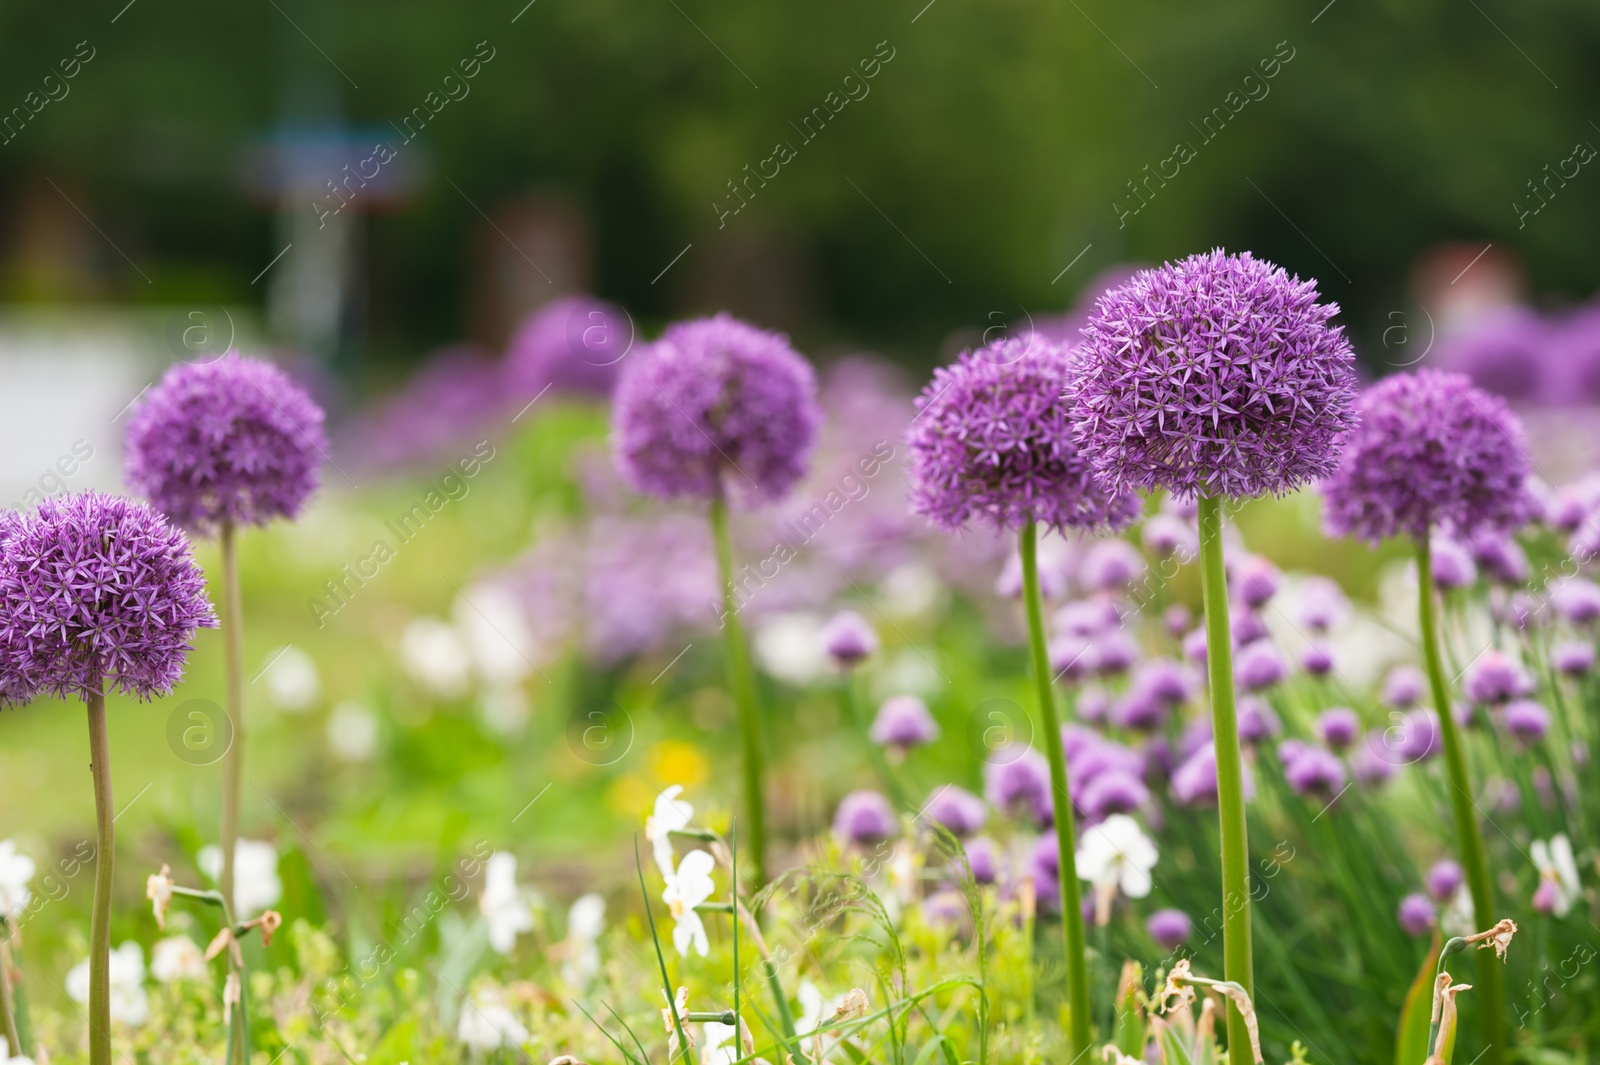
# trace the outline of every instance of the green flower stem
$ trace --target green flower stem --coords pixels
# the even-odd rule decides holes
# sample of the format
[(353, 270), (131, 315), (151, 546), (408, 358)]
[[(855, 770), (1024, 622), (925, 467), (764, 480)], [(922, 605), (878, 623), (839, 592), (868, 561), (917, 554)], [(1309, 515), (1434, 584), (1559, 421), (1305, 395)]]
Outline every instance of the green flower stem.
[[(1216, 761), (1223, 901), (1225, 979), (1240, 986), (1249, 998), (1254, 999), (1248, 846), (1243, 781), (1243, 766), (1237, 725), (1229, 611), (1222, 541), (1222, 502), (1218, 497), (1200, 496), (1198, 505), (1201, 575), (1208, 675)], [(1250, 1065), (1253, 1059), (1249, 1034), (1242, 1013), (1230, 1002), (1227, 1008), (1228, 1050), (1231, 1065)]]
[(1032, 664), (1039, 702), (1044, 748), (1050, 768), (1055, 827), (1060, 856), (1058, 877), (1061, 899), (1070, 1010), (1068, 1060), (1079, 1063), (1091, 1050), (1091, 1022), (1084, 928), (1076, 866), (1075, 830), (1055, 690), (1046, 649), (1037, 563), (1037, 536), (1035, 524), (1030, 519), (1021, 530), (1019, 544)]
[(14, 1003), (9, 971), (9, 953), (3, 941), (10, 939), (11, 929), (10, 922), (0, 916), (0, 1036), (4, 1037), (8, 1050), (8, 1055), (12, 1057), (20, 1056), (22, 1052), (15, 1017)]
[(751, 862), (755, 883), (765, 884), (766, 825), (764, 808), (762, 722), (748, 650), (739, 620), (735, 591), (733, 561), (726, 500), (720, 495), (710, 503), (710, 517), (723, 591), (723, 625), (726, 642), (726, 655), (732, 693), (738, 709), (743, 742), (744, 795), (750, 842)]
[(220, 836), (219, 842), (223, 862), (218, 886), (224, 897), (230, 900), (235, 899), (235, 853), (237, 844), (244, 736), (243, 706), (242, 615), (235, 529), (231, 522), (224, 522), (220, 530), (225, 686), (225, 711), (231, 726), (231, 740), (224, 757)]
[(110, 912), (112, 901), (114, 850), (113, 824), (114, 813), (107, 723), (103, 691), (95, 690), (86, 696), (97, 829), (97, 851), (89, 949), (90, 990), (88, 1013), (90, 1065), (112, 1065), (109, 992)]
[[(24, 981), (19, 980), (11, 986), (13, 1010), (14, 1029), (23, 1056), (34, 1056), (34, 1047), (27, 989)], [(0, 964), (20, 974), (24, 971), (20, 935), (14, 927), (5, 949), (0, 949)]]
[[(1474, 805), (1461, 738), (1455, 723), (1441, 661), (1429, 536), (1416, 538), (1416, 556), (1419, 586), (1419, 626), (1425, 665), (1441, 730), (1451, 800), (1468, 887), (1473, 903), (1475, 922), (1487, 928), (1495, 919), (1495, 903)], [(1506, 1046), (1502, 976), (1493, 953), (1478, 952), (1477, 985), (1482, 992), (1474, 997), (1480, 1005), (1486, 1049), (1484, 1065), (1504, 1065)]]
[(884, 789), (885, 793), (898, 811), (907, 808), (907, 797), (882, 748), (871, 739), (869, 728), (862, 715), (857, 698), (855, 677), (853, 671), (847, 671), (840, 678), (841, 699), (846, 719), (865, 747), (868, 757)]

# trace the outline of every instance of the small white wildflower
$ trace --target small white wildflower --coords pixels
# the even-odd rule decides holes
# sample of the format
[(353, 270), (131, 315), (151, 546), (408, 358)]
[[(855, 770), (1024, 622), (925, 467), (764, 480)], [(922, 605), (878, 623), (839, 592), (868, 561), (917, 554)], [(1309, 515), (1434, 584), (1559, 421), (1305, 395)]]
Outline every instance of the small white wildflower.
[(358, 763), (370, 760), (376, 752), (379, 735), (379, 721), (374, 712), (362, 704), (352, 701), (343, 701), (336, 706), (329, 717), (326, 733), (329, 745), (336, 757), (346, 762)]
[(1158, 854), (1155, 844), (1144, 834), (1135, 820), (1126, 814), (1113, 814), (1100, 824), (1086, 829), (1076, 854), (1076, 863), (1079, 877), (1098, 886), (1117, 887), (1130, 898), (1143, 898), (1149, 894), (1153, 885), (1150, 871), (1156, 863)]
[(1540, 878), (1553, 884), (1555, 891), (1555, 902), (1551, 911), (1557, 917), (1565, 916), (1581, 896), (1579, 873), (1571, 843), (1566, 834), (1558, 833), (1548, 841), (1534, 840), (1530, 846), (1531, 857), (1539, 872)]
[(716, 889), (710, 875), (716, 862), (709, 852), (696, 849), (685, 855), (672, 875), (666, 878), (666, 887), (661, 895), (675, 922), (673, 942), (680, 955), (687, 957), (691, 945), (701, 957), (707, 957), (709, 945), (703, 922), (695, 907), (709, 899)]
[[(136, 1027), (144, 1024), (149, 1018), (149, 1004), (147, 994), (143, 987), (145, 969), (142, 949), (137, 942), (127, 941), (111, 952), (109, 960), (110, 1016), (113, 1021)], [(67, 973), (66, 988), (69, 997), (81, 1004), (88, 1004), (90, 987), (89, 959), (85, 959)]]
[(471, 678), (471, 660), (454, 627), (436, 618), (423, 617), (412, 620), (403, 633), (400, 644), (400, 655), (402, 666), (413, 680), (434, 695), (448, 699), (459, 698), (467, 692)]
[(671, 877), (674, 869), (674, 857), (670, 834), (687, 828), (692, 823), (694, 807), (689, 803), (679, 798), (685, 789), (680, 785), (672, 785), (659, 794), (655, 801), (653, 812), (646, 820), (645, 829), (646, 840), (650, 843), (657, 865), (664, 877)]
[(480, 910), (488, 924), (490, 945), (500, 954), (511, 954), (517, 935), (531, 930), (534, 925), (534, 916), (526, 895), (516, 884), (516, 857), (508, 852), (494, 852), (486, 862), (483, 893), (480, 898)]
[(150, 971), (153, 978), (162, 983), (168, 983), (180, 980), (197, 980), (206, 978), (208, 970), (202, 951), (188, 936), (179, 934), (158, 940), (152, 948)]
[(28, 885), (36, 871), (35, 862), (29, 857), (18, 852), (16, 844), (12, 839), (0, 841), (0, 914), (15, 916), (26, 907), (32, 895)]
[[(282, 897), (283, 886), (278, 874), (278, 853), (270, 842), (242, 839), (237, 839), (235, 852), (233, 916), (240, 921), (250, 918), (275, 905)], [(206, 845), (197, 856), (197, 863), (202, 872), (214, 881), (221, 877), (222, 855), (219, 845)]]
[(310, 709), (321, 696), (321, 682), (315, 662), (308, 653), (293, 646), (287, 646), (268, 655), (264, 678), (269, 697), (274, 705), (285, 712), (296, 713)]

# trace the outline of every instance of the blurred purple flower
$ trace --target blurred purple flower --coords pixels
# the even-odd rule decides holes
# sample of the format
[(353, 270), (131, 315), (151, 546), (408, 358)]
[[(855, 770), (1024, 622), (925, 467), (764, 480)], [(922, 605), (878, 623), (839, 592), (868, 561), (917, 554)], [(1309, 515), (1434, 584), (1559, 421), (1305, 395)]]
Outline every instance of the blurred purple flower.
[(509, 344), (504, 367), (505, 384), (515, 396), (533, 398), (548, 389), (609, 397), (615, 384), (620, 365), (635, 340), (632, 318), (621, 308), (589, 296), (573, 295), (556, 299), (528, 315), (518, 327)]
[(1517, 740), (1526, 745), (1531, 745), (1543, 739), (1551, 724), (1551, 717), (1547, 709), (1537, 702), (1526, 699), (1518, 699), (1507, 704), (1502, 712), (1505, 727)]
[(1359, 716), (1352, 709), (1341, 707), (1332, 707), (1322, 712), (1317, 719), (1317, 730), (1324, 743), (1334, 750), (1344, 750), (1353, 745), (1361, 735)]
[(974, 880), (980, 884), (991, 884), (997, 880), (999, 872), (999, 857), (994, 841), (984, 837), (978, 837), (965, 841), (964, 847)]
[(1325, 644), (1317, 643), (1308, 646), (1302, 654), (1301, 663), (1306, 673), (1315, 677), (1324, 677), (1333, 670), (1334, 664), (1332, 652)]
[(1548, 591), (1550, 604), (1561, 617), (1576, 625), (1590, 625), (1600, 618), (1600, 585), (1584, 577), (1568, 577), (1551, 582)]
[(1270, 636), (1270, 631), (1258, 612), (1243, 604), (1237, 604), (1232, 607), (1230, 614), (1230, 627), (1233, 643), (1242, 648), (1266, 639)]
[(946, 829), (959, 838), (969, 837), (982, 828), (986, 820), (987, 808), (981, 798), (955, 785), (946, 785), (937, 789), (922, 811), (933, 821)]
[(1287, 675), (1287, 667), (1276, 647), (1265, 639), (1249, 644), (1241, 649), (1236, 660), (1236, 675), (1238, 682), (1245, 690), (1253, 692), (1263, 691), (1281, 682)]
[(1052, 823), (1053, 809), (1048, 765), (1043, 755), (1029, 747), (1016, 757), (1003, 761), (990, 761), (984, 766), (985, 796), (991, 805), (1012, 815), (1032, 818), (1041, 828)]
[(1219, 249), (1141, 273), (1098, 299), (1065, 397), (1077, 410), (1076, 436), (1108, 483), (1126, 491), (1163, 487), (1185, 500), (1203, 493), (1237, 499), (1285, 492), (1331, 473), (1340, 435), (1355, 425), (1353, 354), (1341, 328), (1328, 325), (1338, 307), (1318, 302), (1315, 282), (1302, 282), (1249, 253), (1231, 256)]
[(1278, 591), (1281, 575), (1276, 565), (1262, 555), (1250, 555), (1235, 569), (1236, 590), (1240, 601), (1250, 608), (1258, 608), (1266, 604)]
[(1245, 744), (1259, 743), (1281, 732), (1281, 724), (1275, 712), (1265, 699), (1255, 696), (1243, 696), (1237, 702), (1237, 723), (1239, 738)]
[(1192, 923), (1190, 917), (1182, 910), (1169, 908), (1155, 911), (1147, 920), (1146, 929), (1150, 936), (1162, 950), (1170, 952), (1185, 943), (1192, 933)]
[(1466, 323), (1444, 332), (1440, 337), (1431, 361), (1436, 365), (1471, 378), (1478, 387), (1496, 395), (1515, 400), (1530, 400), (1549, 390), (1554, 383), (1550, 370), (1556, 365), (1547, 355), (1552, 339), (1552, 331), (1544, 319), (1533, 311), (1521, 306), (1508, 305), (1481, 313)]
[(871, 843), (890, 838), (898, 834), (899, 822), (888, 799), (876, 791), (860, 790), (847, 794), (839, 803), (833, 823), (834, 833), (843, 840), (854, 843)]
[(1420, 669), (1410, 664), (1401, 664), (1392, 668), (1385, 677), (1381, 691), (1381, 698), (1384, 703), (1395, 708), (1406, 709), (1416, 705), (1423, 693), (1426, 681)]
[(1403, 931), (1410, 936), (1419, 937), (1426, 935), (1435, 924), (1435, 911), (1432, 902), (1423, 893), (1413, 893), (1404, 897), (1399, 906), (1397, 920)]
[(870, 729), (870, 738), (879, 745), (904, 750), (934, 742), (941, 732), (922, 699), (912, 695), (896, 695), (885, 700), (881, 705)]
[(214, 535), (222, 525), (263, 525), (277, 517), (295, 518), (318, 483), (318, 469), (327, 449), (323, 411), (294, 380), (273, 364), (230, 353), (210, 363), (175, 363), (137, 405), (127, 426), (125, 467), (127, 482), (176, 523), (200, 535)]
[(1148, 790), (1138, 775), (1122, 769), (1112, 768), (1096, 775), (1080, 788), (1074, 788), (1081, 796), (1074, 801), (1086, 824), (1097, 824), (1113, 813), (1129, 813), (1143, 805), (1149, 797)]
[(1570, 677), (1582, 677), (1589, 673), (1595, 664), (1596, 654), (1594, 644), (1584, 641), (1566, 641), (1554, 646), (1551, 651), (1551, 664), (1559, 672)]
[(1305, 745), (1286, 761), (1284, 766), (1285, 778), (1289, 785), (1297, 794), (1330, 797), (1335, 795), (1344, 787), (1345, 779), (1344, 766), (1333, 753), (1320, 747)]
[(1478, 580), (1477, 568), (1469, 551), (1452, 538), (1436, 535), (1431, 538), (1430, 572), (1437, 588), (1444, 592), (1469, 586)]
[(1468, 546), (1474, 561), (1487, 572), (1493, 580), (1508, 586), (1519, 586), (1526, 583), (1530, 574), (1530, 565), (1526, 553), (1518, 542), (1502, 530), (1488, 529), (1479, 532), (1472, 537)]
[(1145, 522), (1141, 531), (1141, 541), (1146, 550), (1159, 559), (1176, 558), (1180, 561), (1189, 561), (1197, 556), (1199, 548), (1198, 531), (1193, 522), (1168, 513), (1159, 513), (1152, 516)]
[(879, 642), (877, 634), (861, 615), (854, 611), (844, 610), (834, 615), (824, 626), (821, 634), (826, 653), (842, 671), (852, 669), (878, 650)]
[(1094, 640), (1091, 656), (1095, 671), (1102, 676), (1115, 676), (1126, 672), (1140, 658), (1140, 646), (1127, 629), (1117, 628), (1103, 633)]
[(1491, 648), (1484, 651), (1466, 670), (1463, 691), (1472, 702), (1481, 705), (1501, 704), (1532, 690), (1532, 681), (1498, 649)]
[(1085, 552), (1078, 571), (1078, 583), (1087, 592), (1120, 590), (1133, 583), (1143, 576), (1146, 566), (1144, 559), (1132, 544), (1120, 538), (1110, 538), (1094, 542)]
[(1424, 881), (1428, 892), (1440, 905), (1449, 903), (1463, 884), (1465, 875), (1462, 866), (1450, 859), (1443, 859), (1434, 863)]
[(1316, 633), (1325, 633), (1346, 616), (1350, 609), (1348, 599), (1337, 582), (1328, 577), (1314, 576), (1305, 579), (1299, 586), (1297, 612), (1301, 622)]

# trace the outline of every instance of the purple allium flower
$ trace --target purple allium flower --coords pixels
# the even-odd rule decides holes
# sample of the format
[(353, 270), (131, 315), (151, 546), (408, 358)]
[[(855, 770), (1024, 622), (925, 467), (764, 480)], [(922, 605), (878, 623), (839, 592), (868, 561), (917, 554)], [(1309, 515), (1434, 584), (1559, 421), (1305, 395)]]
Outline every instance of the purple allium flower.
[(1416, 705), (1422, 695), (1426, 681), (1420, 669), (1411, 664), (1401, 664), (1392, 668), (1385, 677), (1381, 691), (1381, 700), (1390, 706), (1405, 709)]
[(1561, 617), (1576, 625), (1590, 625), (1600, 618), (1600, 585), (1586, 578), (1578, 577), (1561, 578), (1551, 583), (1548, 591), (1550, 604)]
[(1287, 674), (1287, 667), (1277, 649), (1269, 642), (1262, 640), (1250, 644), (1242, 648), (1236, 659), (1236, 676), (1240, 685), (1247, 691), (1261, 691), (1280, 683)]
[(1472, 537), (1468, 545), (1474, 561), (1486, 571), (1493, 580), (1509, 586), (1519, 586), (1526, 583), (1530, 574), (1530, 565), (1526, 553), (1518, 542), (1502, 530), (1488, 529), (1479, 532)]
[(929, 818), (960, 838), (971, 836), (981, 828), (986, 821), (987, 811), (982, 799), (955, 785), (947, 785), (938, 789), (925, 806), (924, 812)]
[(1555, 881), (1547, 878), (1542, 878), (1531, 899), (1531, 905), (1535, 912), (1543, 914), (1549, 914), (1554, 912), (1560, 900), (1560, 891)]
[(1547, 355), (1553, 340), (1551, 325), (1540, 315), (1527, 307), (1507, 304), (1474, 316), (1469, 322), (1444, 332), (1432, 358), (1438, 365), (1469, 377), (1482, 389), (1513, 400), (1531, 400), (1553, 384), (1550, 371), (1557, 364)]
[(1425, 936), (1431, 929), (1435, 921), (1435, 911), (1432, 902), (1423, 893), (1413, 893), (1404, 897), (1399, 906), (1397, 920), (1404, 933), (1414, 937)]
[(606, 396), (612, 391), (622, 362), (635, 338), (632, 320), (623, 309), (586, 295), (572, 295), (558, 299), (532, 312), (520, 325), (509, 342), (505, 365), (506, 385), (519, 396), (533, 397), (551, 386), (559, 390)]
[(964, 847), (974, 880), (980, 884), (990, 884), (996, 881), (999, 871), (999, 857), (994, 841), (984, 837), (978, 837), (965, 841)]
[(1526, 699), (1518, 699), (1507, 704), (1503, 711), (1503, 721), (1506, 728), (1515, 738), (1524, 744), (1534, 744), (1542, 739), (1550, 728), (1551, 717), (1547, 709), (1537, 702)]
[(992, 806), (1012, 814), (1029, 817), (1042, 826), (1052, 823), (1053, 809), (1048, 763), (1042, 754), (1030, 748), (1012, 760), (987, 762), (984, 769), (986, 798)]
[(1237, 702), (1237, 721), (1239, 737), (1246, 744), (1258, 743), (1281, 732), (1281, 724), (1274, 710), (1264, 699), (1254, 696), (1243, 696)]
[(1544, 604), (1528, 592), (1520, 590), (1512, 593), (1505, 601), (1503, 605), (1492, 605), (1491, 609), (1499, 619), (1520, 631), (1527, 631), (1536, 627), (1541, 627), (1551, 619), (1542, 608)]
[(1369, 733), (1368, 746), (1372, 754), (1394, 766), (1405, 765), (1427, 760), (1437, 755), (1442, 749), (1442, 738), (1438, 716), (1432, 709), (1412, 711), (1391, 716), (1398, 719), (1386, 729), (1374, 729)]
[(1167, 633), (1175, 638), (1180, 638), (1188, 631), (1192, 623), (1192, 614), (1188, 607), (1180, 602), (1167, 607), (1163, 613), (1162, 624)]
[(1061, 904), (1059, 878), (1060, 852), (1056, 836), (1052, 833), (1046, 833), (1037, 840), (1029, 854), (1028, 869), (1034, 880), (1039, 908), (1053, 912), (1059, 910)]
[(1469, 699), (1480, 705), (1501, 704), (1531, 691), (1533, 686), (1529, 678), (1498, 649), (1490, 648), (1482, 653), (1467, 669), (1462, 689)]
[(1301, 622), (1316, 633), (1326, 633), (1349, 613), (1349, 602), (1341, 587), (1331, 578), (1319, 576), (1306, 578), (1299, 586), (1297, 612)]
[(1095, 639), (1091, 656), (1095, 671), (1103, 676), (1114, 676), (1125, 672), (1139, 659), (1140, 651), (1138, 643), (1126, 629), (1117, 628), (1106, 632)]
[(196, 628), (218, 626), (185, 534), (145, 504), (96, 492), (84, 492), (44, 500), (34, 514), (6, 523), (7, 542), (0, 560), (0, 672), (8, 698), (23, 698), (34, 693), (86, 697), (110, 684), (117, 691), (143, 699), (168, 692), (181, 676)]
[(1290, 738), (1280, 742), (1277, 748), (1277, 756), (1280, 763), (1286, 765), (1301, 754), (1311, 746), (1304, 741), (1294, 738)]
[(1543, 517), (1545, 523), (1558, 530), (1570, 533), (1576, 531), (1583, 523), (1589, 512), (1589, 508), (1584, 499), (1569, 488), (1565, 488), (1554, 493), (1545, 502)]
[(1207, 636), (1204, 627), (1197, 627), (1185, 635), (1181, 642), (1181, 650), (1185, 658), (1198, 666), (1205, 666), (1207, 656)]
[(1556, 645), (1551, 652), (1551, 663), (1556, 670), (1568, 676), (1581, 677), (1588, 674), (1595, 664), (1596, 654), (1593, 644), (1583, 641), (1567, 641)]
[[(1201, 807), (1214, 806), (1217, 800), (1217, 780), (1215, 747), (1209, 740), (1192, 754), (1171, 774), (1171, 788), (1174, 799), (1182, 805)], [(1251, 799), (1254, 793), (1254, 779), (1247, 767), (1243, 779), (1245, 799)]]
[(1521, 424), (1501, 399), (1475, 388), (1465, 376), (1427, 370), (1391, 376), (1366, 391), (1362, 398), (1362, 425), (1348, 436), (1340, 468), (1322, 486), (1329, 530), (1373, 542), (1402, 533), (1418, 539), (1437, 527), (1458, 536), (1469, 536), (1484, 528), (1511, 529), (1529, 517), (1531, 499), (1525, 488), (1528, 466)]
[(1047, 650), (1052, 675), (1058, 680), (1079, 681), (1095, 673), (1097, 662), (1095, 642), (1081, 637), (1068, 634), (1056, 637), (1049, 642)]
[(1284, 766), (1285, 779), (1293, 791), (1302, 795), (1332, 796), (1344, 788), (1345, 774), (1343, 765), (1335, 755), (1326, 749), (1306, 744), (1296, 752), (1292, 758), (1286, 760)]
[(1108, 484), (1124, 490), (1165, 488), (1184, 500), (1203, 494), (1240, 498), (1284, 492), (1332, 472), (1339, 437), (1355, 425), (1353, 354), (1341, 328), (1327, 324), (1337, 306), (1318, 303), (1315, 282), (1300, 282), (1272, 264), (1246, 253), (1230, 257), (1220, 249), (1141, 273), (1099, 298), (1065, 396), (1078, 410), (1076, 436)]
[(1155, 911), (1147, 920), (1146, 929), (1150, 936), (1162, 950), (1170, 952), (1185, 943), (1192, 933), (1192, 923), (1190, 917), (1182, 910), (1168, 908)]
[(721, 314), (671, 325), (657, 342), (625, 363), (616, 388), (613, 416), (613, 447), (620, 472), (638, 491), (664, 498), (717, 498), (727, 489), (736, 500), (749, 505), (782, 499), (804, 474), (822, 416), (816, 400), (816, 381), (809, 363), (791, 348), (786, 338)]
[(1258, 608), (1266, 604), (1278, 591), (1281, 575), (1276, 565), (1262, 555), (1250, 555), (1239, 564), (1234, 573), (1239, 600), (1250, 608)]
[(1358, 716), (1353, 710), (1343, 707), (1332, 707), (1319, 714), (1316, 724), (1318, 732), (1324, 743), (1335, 750), (1344, 750), (1354, 744), (1360, 735), (1360, 721)]
[(277, 517), (295, 517), (318, 483), (318, 468), (327, 448), (322, 409), (284, 372), (272, 364), (230, 353), (210, 363), (176, 363), (145, 396), (131, 416), (127, 431), (125, 470), (127, 482), (174, 522), (201, 535), (211, 535), (223, 525), (263, 525)]
[(1120, 538), (1110, 538), (1094, 542), (1085, 553), (1078, 569), (1078, 582), (1086, 592), (1109, 591), (1124, 588), (1140, 578), (1146, 570), (1145, 561), (1132, 544)]
[(1444, 592), (1469, 586), (1475, 583), (1478, 577), (1476, 565), (1467, 549), (1452, 538), (1434, 535), (1431, 540), (1430, 573), (1437, 588)]
[(1168, 513), (1158, 513), (1148, 518), (1141, 531), (1141, 540), (1146, 550), (1159, 559), (1175, 557), (1182, 561), (1187, 561), (1197, 556), (1199, 548), (1198, 531), (1193, 522)]
[(1462, 885), (1465, 877), (1464, 870), (1456, 861), (1443, 859), (1434, 863), (1425, 879), (1427, 890), (1434, 900), (1441, 904), (1450, 902)]
[(897, 695), (884, 700), (870, 729), (870, 739), (882, 746), (907, 749), (933, 742), (940, 734), (940, 730), (923, 701), (914, 695)]
[(1088, 824), (1097, 824), (1113, 813), (1128, 813), (1142, 806), (1149, 798), (1148, 790), (1138, 775), (1122, 769), (1109, 769), (1096, 775), (1084, 785), (1074, 803)]
[(1071, 601), (1063, 605), (1054, 615), (1055, 626), (1062, 631), (1075, 636), (1091, 638), (1111, 628), (1121, 626), (1121, 617), (1114, 603), (1107, 599), (1097, 598)]
[(1168, 780), (1177, 763), (1170, 744), (1162, 736), (1153, 736), (1138, 750), (1143, 759), (1141, 777), (1149, 784), (1157, 784)]
[(1270, 631), (1258, 612), (1242, 604), (1238, 604), (1233, 607), (1230, 613), (1230, 627), (1233, 643), (1241, 648), (1270, 637)]
[(888, 799), (878, 792), (870, 790), (859, 790), (847, 794), (839, 803), (833, 823), (834, 833), (844, 841), (856, 843), (877, 842), (895, 836), (899, 830), (899, 822)]
[(1388, 753), (1383, 746), (1383, 730), (1375, 729), (1370, 732), (1366, 743), (1356, 748), (1351, 755), (1351, 771), (1357, 782), (1369, 787), (1380, 786), (1394, 775), (1395, 764), (1386, 757)]
[(1169, 716), (1169, 705), (1150, 691), (1134, 685), (1115, 703), (1111, 714), (1112, 722), (1119, 728), (1141, 732), (1152, 732), (1162, 728)]
[(1139, 753), (1121, 744), (1104, 738), (1093, 731), (1069, 724), (1062, 729), (1064, 750), (1068, 769), (1075, 789), (1087, 784), (1102, 773), (1119, 771), (1139, 776), (1143, 768), (1143, 758)]
[(877, 651), (880, 639), (870, 625), (855, 611), (846, 610), (838, 613), (826, 623), (821, 634), (826, 652), (839, 668), (847, 670), (854, 667)]
[(947, 888), (930, 894), (921, 902), (921, 912), (926, 922), (932, 927), (951, 928), (961, 927), (969, 923), (970, 913), (965, 896), (957, 890)]
[(1068, 349), (1034, 336), (1001, 340), (977, 352), (964, 353), (954, 365), (939, 369), (917, 402), (918, 412), (908, 431), (912, 510), (949, 531), (979, 519), (1000, 529), (1018, 529), (1030, 520), (1047, 527), (1126, 527), (1138, 513), (1140, 501), (1130, 494), (1107, 493), (1072, 439), (1073, 411), (1058, 398), (1067, 375)]
[(1087, 724), (1098, 726), (1103, 725), (1111, 714), (1112, 708), (1111, 696), (1105, 689), (1093, 685), (1080, 688), (1074, 706), (1078, 719)]
[(1319, 643), (1308, 646), (1302, 655), (1301, 662), (1306, 673), (1315, 677), (1324, 677), (1333, 670), (1334, 662), (1331, 650), (1324, 644)]
[(1191, 693), (1191, 678), (1182, 663), (1171, 659), (1157, 658), (1147, 660), (1140, 664), (1133, 674), (1132, 686), (1169, 705), (1181, 704), (1188, 699)]

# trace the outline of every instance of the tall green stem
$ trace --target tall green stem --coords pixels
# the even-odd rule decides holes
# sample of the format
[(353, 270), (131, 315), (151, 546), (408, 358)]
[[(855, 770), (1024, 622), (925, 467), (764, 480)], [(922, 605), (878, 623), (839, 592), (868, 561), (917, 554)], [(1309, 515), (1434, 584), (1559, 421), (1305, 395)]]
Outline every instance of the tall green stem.
[(753, 872), (756, 884), (765, 884), (766, 826), (764, 805), (762, 723), (748, 649), (739, 620), (726, 499), (719, 495), (711, 501), (710, 516), (723, 592), (723, 624), (730, 684), (740, 719), (743, 744), (744, 793)]
[(231, 522), (223, 522), (220, 535), (223, 582), (223, 628), (225, 681), (225, 711), (231, 726), (231, 742), (224, 755), (220, 840), (222, 867), (218, 888), (231, 906), (235, 896), (235, 854), (237, 846), (244, 735), (243, 707), (242, 616), (235, 529)]
[[(1419, 591), (1419, 626), (1425, 665), (1441, 730), (1452, 807), (1456, 823), (1461, 857), (1477, 923), (1486, 928), (1496, 920), (1494, 898), (1478, 824), (1460, 735), (1455, 722), (1441, 659), (1429, 536), (1416, 538)], [(1485, 1065), (1500, 1065), (1504, 1062), (1506, 1039), (1501, 971), (1492, 952), (1477, 951), (1477, 985), (1483, 993), (1473, 996), (1478, 1003), (1486, 1045)]]
[[(1226, 980), (1239, 984), (1254, 999), (1248, 846), (1242, 764), (1235, 700), (1229, 607), (1222, 543), (1222, 502), (1218, 497), (1201, 496), (1198, 502), (1198, 517), (1203, 605), (1206, 634), (1206, 652), (1216, 765), (1223, 895), (1224, 967)], [(1232, 1065), (1250, 1065), (1253, 1059), (1250, 1036), (1243, 1016), (1230, 1001), (1227, 1010), (1229, 1059)]]
[(1037, 563), (1037, 531), (1031, 519), (1021, 530), (1019, 548), (1033, 671), (1039, 703), (1044, 748), (1050, 769), (1054, 823), (1060, 855), (1059, 878), (1070, 1008), (1069, 1029), (1069, 1063), (1086, 1061), (1091, 1048), (1091, 1021), (1083, 920), (1076, 863), (1075, 829), (1055, 689), (1046, 648)]
[(7, 919), (0, 917), (0, 1037), (4, 1038), (10, 1056), (15, 1057), (22, 1054), (20, 1039), (15, 1019), (14, 1003), (9, 970), (9, 951), (5, 948), (11, 934), (11, 926)]
[(870, 728), (863, 718), (856, 695), (854, 672), (846, 671), (841, 677), (841, 702), (849, 725), (861, 741), (887, 795), (897, 810), (908, 806), (905, 791), (881, 747), (871, 739)]
[(113, 830), (114, 813), (107, 724), (103, 692), (95, 689), (86, 698), (97, 829), (97, 849), (89, 951), (90, 990), (89, 1001), (89, 1044), (91, 1065), (111, 1065), (109, 959), (114, 847)]

